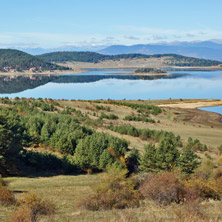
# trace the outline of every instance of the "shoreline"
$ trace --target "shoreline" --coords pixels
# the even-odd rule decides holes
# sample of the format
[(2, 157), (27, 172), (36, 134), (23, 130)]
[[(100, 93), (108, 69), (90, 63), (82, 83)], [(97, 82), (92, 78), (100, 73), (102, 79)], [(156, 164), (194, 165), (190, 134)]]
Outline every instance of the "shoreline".
[(169, 76), (174, 74), (171, 73), (129, 73), (129, 75), (138, 76)]
[(222, 106), (222, 100), (215, 100), (211, 101), (195, 102), (185, 103), (185, 102), (170, 104), (159, 105), (159, 107), (167, 107), (174, 108), (191, 109), (195, 109), (203, 107), (207, 107)]
[(0, 76), (10, 77), (11, 76), (17, 76), (15, 77), (21, 76), (25, 77), (37, 75), (44, 75), (42, 76), (46, 75), (47, 76), (61, 74), (72, 74), (72, 73), (74, 74), (86, 72), (87, 71), (83, 70), (79, 69), (80, 70), (55, 70), (51, 71), (37, 72), (28, 71), (20, 72), (0, 72)]

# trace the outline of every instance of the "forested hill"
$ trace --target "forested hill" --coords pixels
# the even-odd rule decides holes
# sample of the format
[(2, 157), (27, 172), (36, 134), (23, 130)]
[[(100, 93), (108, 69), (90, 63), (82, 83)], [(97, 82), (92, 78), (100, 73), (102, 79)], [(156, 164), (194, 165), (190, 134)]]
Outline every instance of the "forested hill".
[(136, 53), (130, 54), (109, 55), (105, 55), (93, 52), (55, 52), (51, 53), (48, 53), (37, 56), (39, 58), (43, 59), (48, 62), (66, 62), (70, 61), (85, 62), (97, 63), (102, 61), (109, 60), (131, 59), (137, 59), (142, 58), (146, 59), (153, 58), (163, 58), (166, 65), (177, 66), (213, 66), (222, 65), (222, 62), (212, 60), (200, 59), (173, 54), (158, 54), (154, 55), (134, 54)]
[(28, 70), (37, 71), (56, 70), (65, 70), (69, 68), (59, 66), (43, 60), (42, 59), (23, 52), (18, 50), (6, 49), (0, 49), (0, 71), (1, 71), (5, 72), (14, 70), (15, 71), (21, 71)]
[(37, 56), (38, 57), (42, 59), (44, 59), (49, 62), (63, 62), (70, 61), (87, 62), (91, 62), (95, 63), (106, 60), (115, 60), (124, 59), (143, 58), (150, 58), (150, 56), (149, 55), (137, 54), (124, 54), (112, 56), (113, 55), (103, 55), (98, 53), (92, 52), (67, 52), (63, 51), (65, 52), (58, 52), (48, 53)]

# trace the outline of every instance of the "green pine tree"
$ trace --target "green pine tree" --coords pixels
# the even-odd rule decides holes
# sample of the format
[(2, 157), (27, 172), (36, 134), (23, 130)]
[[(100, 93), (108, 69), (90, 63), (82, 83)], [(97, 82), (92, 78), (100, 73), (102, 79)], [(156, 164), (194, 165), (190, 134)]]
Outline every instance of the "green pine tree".
[(197, 159), (200, 159), (191, 148), (187, 147), (184, 147), (180, 156), (179, 160), (179, 164), (178, 164), (182, 171), (183, 172), (187, 174), (192, 174), (196, 168), (200, 165), (201, 162)]
[(147, 172), (155, 172), (159, 170), (156, 167), (156, 149), (154, 144), (153, 143), (149, 143), (146, 147), (145, 145), (145, 151), (143, 155), (141, 157), (139, 161), (139, 170)]

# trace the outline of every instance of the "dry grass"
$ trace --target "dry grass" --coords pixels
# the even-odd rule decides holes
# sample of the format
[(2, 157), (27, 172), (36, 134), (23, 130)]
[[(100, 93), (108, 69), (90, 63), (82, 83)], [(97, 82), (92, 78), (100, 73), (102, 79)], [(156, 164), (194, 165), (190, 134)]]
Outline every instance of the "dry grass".
[(8, 189), (7, 187), (3, 186), (0, 185), (0, 205), (7, 206), (15, 204), (16, 202), (13, 192)]
[[(157, 207), (153, 202), (145, 201), (139, 208), (131, 209), (98, 211), (94, 212), (85, 210), (80, 210), (77, 205), (79, 200), (91, 194), (91, 186), (98, 183), (101, 174), (94, 175), (63, 176), (43, 178), (7, 178), (6, 181), (10, 182), (10, 188), (17, 191), (26, 192), (35, 192), (39, 196), (54, 202), (56, 204), (57, 212), (55, 216), (55, 222), (86, 222), (91, 221), (100, 222), (132, 222), (136, 221), (147, 222), (178, 222), (178, 212), (175, 212), (175, 209), (183, 207), (180, 205), (172, 205), (164, 207)], [(204, 212), (205, 215), (208, 219), (204, 221), (218, 222), (222, 220), (222, 201), (209, 201), (202, 204), (200, 210)], [(9, 217), (12, 215), (13, 208), (0, 207), (0, 222), (7, 222)], [(183, 220), (190, 222), (203, 221), (201, 220), (195, 220), (196, 216), (194, 215), (190, 220)], [(24, 195), (18, 193), (16, 197), (20, 198)]]
[[(190, 137), (199, 139), (203, 143), (215, 150), (222, 144), (221, 135), (222, 129), (222, 125), (219, 114), (208, 112), (203, 111), (195, 109), (167, 108), (162, 108), (166, 111), (156, 116), (151, 115), (151, 118), (155, 120), (156, 122), (160, 121), (160, 123), (150, 123), (129, 121), (124, 121), (123, 118), (127, 115), (131, 115), (132, 112), (137, 114), (136, 110), (129, 107), (115, 105), (111, 104), (107, 105), (101, 101), (100, 105), (92, 101), (91, 102), (85, 101), (60, 101), (59, 103), (65, 106), (69, 106), (77, 109), (84, 113), (90, 112), (89, 117), (95, 120), (95, 118), (92, 114), (93, 112), (88, 110), (86, 107), (94, 107), (97, 105), (109, 106), (111, 108), (111, 112), (107, 112), (102, 110), (97, 112), (99, 116), (103, 111), (107, 114), (115, 114), (120, 118), (117, 120), (104, 120), (107, 125), (110, 121), (114, 124), (130, 124), (138, 128), (148, 128), (158, 130), (162, 130), (169, 131), (181, 136), (181, 137), (185, 142)], [(134, 100), (126, 102), (141, 104), (152, 105), (161, 105), (180, 103), (192, 103), (207, 102), (211, 101), (214, 102), (218, 100), (214, 100), (150, 100)], [(135, 147), (143, 151), (144, 141), (140, 140), (137, 138), (126, 136), (127, 141), (128, 139), (131, 143), (131, 147)], [(111, 134), (113, 134), (112, 132), (108, 131), (103, 128), (96, 129), (100, 131), (105, 131)], [(114, 135), (120, 137), (125, 137), (125, 136), (117, 134)]]

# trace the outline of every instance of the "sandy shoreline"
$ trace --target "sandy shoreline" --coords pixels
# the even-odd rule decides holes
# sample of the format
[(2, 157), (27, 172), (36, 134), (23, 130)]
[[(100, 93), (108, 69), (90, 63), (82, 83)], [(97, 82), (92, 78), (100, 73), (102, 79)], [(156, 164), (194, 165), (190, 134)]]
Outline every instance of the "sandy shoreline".
[(213, 100), (211, 101), (195, 102), (187, 103), (181, 102), (173, 104), (169, 104), (159, 105), (159, 107), (167, 107), (178, 108), (193, 109), (203, 107), (221, 106), (222, 106), (222, 100)]

